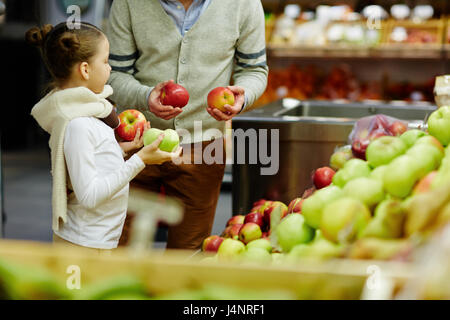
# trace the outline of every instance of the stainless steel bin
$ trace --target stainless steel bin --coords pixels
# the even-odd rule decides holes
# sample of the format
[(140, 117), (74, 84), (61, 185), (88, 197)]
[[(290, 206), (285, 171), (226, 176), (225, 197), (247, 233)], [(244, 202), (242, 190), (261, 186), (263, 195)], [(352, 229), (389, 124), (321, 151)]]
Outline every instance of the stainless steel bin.
[[(252, 128), (258, 132), (261, 129), (279, 129), (279, 171), (274, 175), (261, 175), (261, 168), (266, 167), (260, 163), (254, 164), (244, 163), (237, 161), (240, 150), (236, 145), (237, 138), (233, 136), (232, 192), (233, 210), (233, 215), (248, 213), (253, 202), (261, 198), (281, 201), (287, 204), (293, 199), (301, 196), (306, 189), (312, 186), (311, 175), (314, 170), (320, 167), (329, 165), (329, 160), (336, 147), (347, 144), (348, 137), (355, 123), (359, 118), (376, 114), (383, 114), (407, 121), (410, 128), (422, 126), (430, 113), (436, 110), (436, 106), (426, 105), (421, 106), (368, 103), (355, 103), (345, 104), (322, 101), (300, 101), (293, 99), (282, 99), (266, 106), (243, 114), (233, 119), (232, 125), (234, 134), (241, 129), (245, 131)], [(245, 142), (245, 153), (249, 152), (249, 140)], [(257, 145), (259, 151), (260, 144), (258, 140)], [(270, 147), (270, 133), (268, 143)]]

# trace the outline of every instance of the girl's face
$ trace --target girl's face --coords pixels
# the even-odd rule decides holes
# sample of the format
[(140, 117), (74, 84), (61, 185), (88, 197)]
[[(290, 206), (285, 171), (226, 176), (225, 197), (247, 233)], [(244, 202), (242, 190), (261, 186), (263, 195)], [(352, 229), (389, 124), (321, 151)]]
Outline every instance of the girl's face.
[(98, 45), (98, 49), (96, 54), (92, 58), (89, 64), (89, 78), (87, 86), (90, 90), (97, 94), (101, 93), (104, 89), (104, 87), (110, 77), (111, 67), (109, 64), (109, 42), (106, 37), (102, 37), (102, 39)]

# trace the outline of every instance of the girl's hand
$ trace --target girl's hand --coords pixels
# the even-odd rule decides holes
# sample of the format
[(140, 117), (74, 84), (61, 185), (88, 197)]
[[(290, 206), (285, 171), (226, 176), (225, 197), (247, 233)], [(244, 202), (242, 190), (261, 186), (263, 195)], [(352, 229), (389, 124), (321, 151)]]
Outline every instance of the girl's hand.
[[(122, 149), (124, 153), (128, 153), (130, 151), (142, 148), (144, 144), (143, 139), (143, 133), (141, 136), (140, 128), (138, 128), (135, 137), (133, 141), (127, 142), (120, 142), (119, 144)], [(144, 134), (149, 128), (150, 130), (150, 122), (146, 122), (144, 126)]]
[(141, 158), (143, 162), (147, 165), (157, 164), (158, 165), (179, 158), (181, 155), (182, 149), (180, 146), (174, 153), (170, 153), (160, 150), (159, 147), (164, 137), (164, 134), (161, 134), (153, 143), (141, 149), (137, 154)]

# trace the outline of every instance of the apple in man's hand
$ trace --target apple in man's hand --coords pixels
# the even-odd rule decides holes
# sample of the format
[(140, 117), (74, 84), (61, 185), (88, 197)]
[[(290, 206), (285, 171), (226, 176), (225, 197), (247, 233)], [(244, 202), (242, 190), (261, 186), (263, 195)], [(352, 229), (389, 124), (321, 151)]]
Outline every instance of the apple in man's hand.
[(162, 89), (160, 99), (161, 104), (177, 108), (181, 108), (185, 107), (188, 103), (190, 97), (188, 91), (182, 86), (172, 82), (167, 83)]
[(180, 142), (179, 136), (176, 131), (172, 129), (168, 129), (164, 131), (155, 128), (151, 128), (144, 133), (144, 145), (146, 146), (151, 144), (164, 132), (164, 137), (159, 147), (160, 150), (171, 153), (177, 150), (179, 146)]
[(126, 141), (134, 141), (138, 127), (140, 130), (141, 134), (143, 134), (145, 125), (147, 121), (144, 115), (137, 110), (131, 109), (130, 110), (126, 110), (122, 112), (119, 116), (120, 126), (116, 128), (116, 132), (120, 138)]
[(210, 108), (216, 108), (223, 112), (227, 112), (227, 110), (223, 107), (226, 105), (234, 106), (235, 102), (235, 97), (233, 92), (229, 89), (225, 87), (218, 87), (214, 89), (208, 94), (207, 101), (207, 103)]

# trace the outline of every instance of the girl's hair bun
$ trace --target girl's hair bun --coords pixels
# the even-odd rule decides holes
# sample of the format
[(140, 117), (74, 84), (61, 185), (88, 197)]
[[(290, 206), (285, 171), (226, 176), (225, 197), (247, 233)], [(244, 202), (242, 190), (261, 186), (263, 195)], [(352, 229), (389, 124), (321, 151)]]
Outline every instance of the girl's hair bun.
[(26, 36), (26, 41), (30, 44), (36, 47), (41, 48), (44, 46), (44, 43), (47, 36), (53, 29), (53, 25), (47, 24), (42, 27), (43, 28), (34, 27), (27, 31)]
[(62, 51), (62, 52), (71, 53), (75, 52), (80, 48), (81, 44), (76, 34), (70, 32), (66, 32), (60, 37), (59, 41), (59, 45)]

